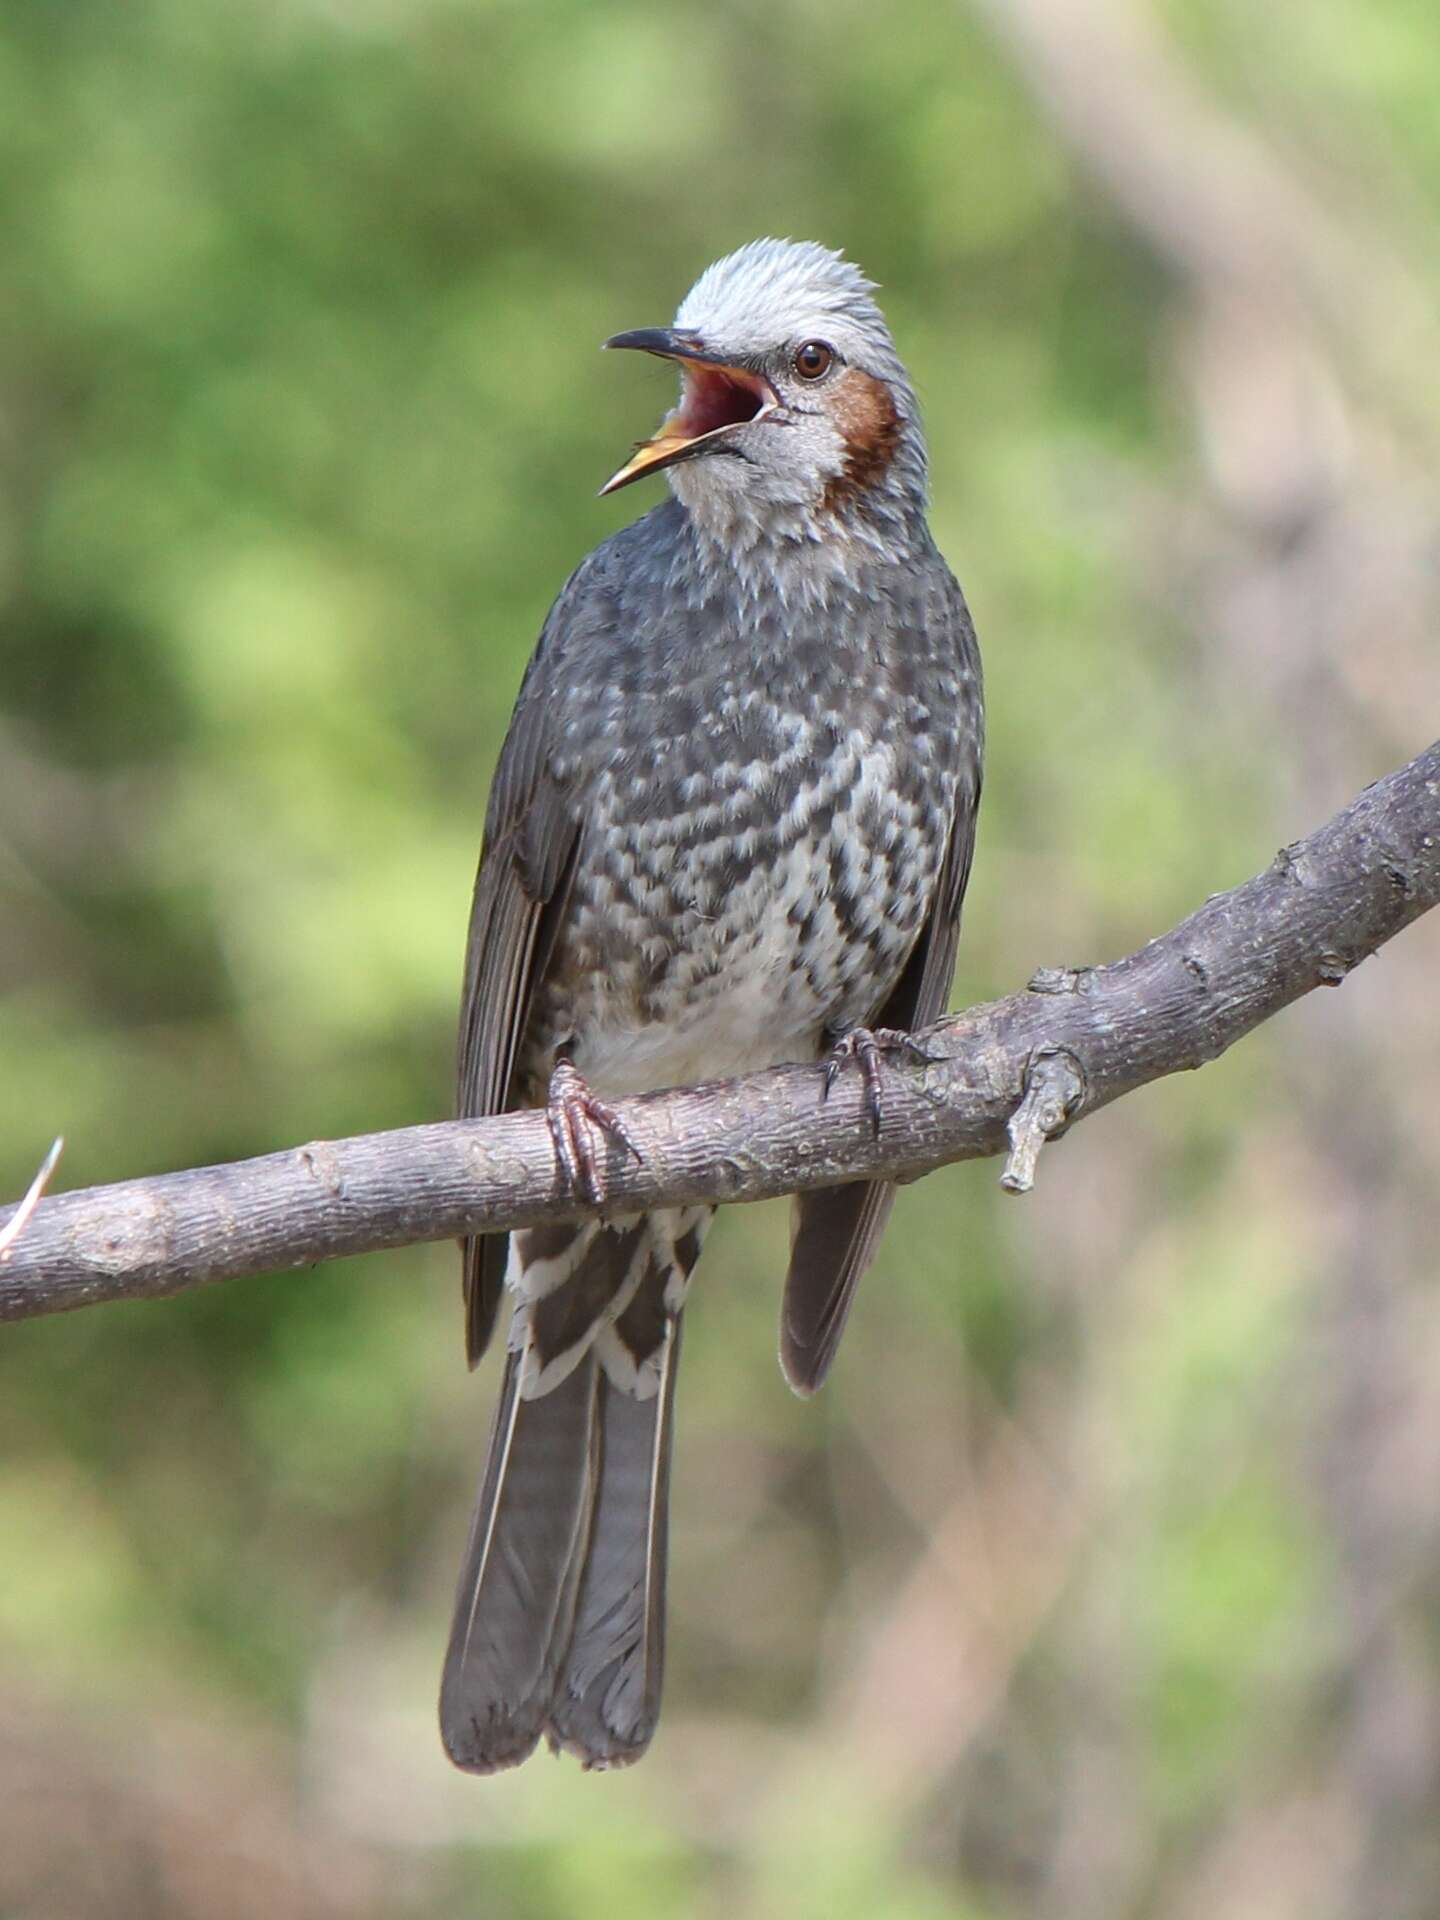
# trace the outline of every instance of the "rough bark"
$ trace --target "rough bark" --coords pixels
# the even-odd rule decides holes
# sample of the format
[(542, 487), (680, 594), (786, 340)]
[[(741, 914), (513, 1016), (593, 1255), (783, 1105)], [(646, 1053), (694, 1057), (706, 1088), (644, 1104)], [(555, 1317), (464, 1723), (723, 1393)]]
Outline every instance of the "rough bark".
[[(1208, 902), (1173, 930), (1111, 965), (1040, 971), (1025, 991), (951, 1017), (926, 1032), (930, 1064), (897, 1060), (887, 1068), (883, 1127), (876, 1133), (865, 1109), (859, 1072), (845, 1072), (827, 1103), (819, 1067), (796, 1066), (623, 1102), (619, 1111), (645, 1157), (610, 1153), (607, 1212), (707, 1202), (751, 1201), (864, 1176), (916, 1177), (947, 1163), (1009, 1151), (1004, 1184), (1023, 1192), (1043, 1141), (1139, 1086), (1182, 1069), (1198, 1068), (1303, 994), (1342, 981), (1355, 966), (1440, 899), (1440, 741), (1303, 840), (1283, 849), (1265, 872)], [(163, 1296), (209, 1282), (471, 1232), (577, 1217), (590, 1211), (559, 1179), (545, 1116), (527, 1111), (482, 1121), (447, 1122), (303, 1146), (257, 1158), (42, 1199), (7, 1243), (4, 1231), (19, 1209), (0, 1214), (0, 1319), (15, 1319), (112, 1300)]]

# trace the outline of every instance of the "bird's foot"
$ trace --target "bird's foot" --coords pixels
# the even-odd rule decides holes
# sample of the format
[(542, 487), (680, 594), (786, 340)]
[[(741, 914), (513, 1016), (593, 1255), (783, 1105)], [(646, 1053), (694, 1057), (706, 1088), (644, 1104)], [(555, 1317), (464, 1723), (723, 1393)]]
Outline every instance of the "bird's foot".
[(640, 1164), (644, 1156), (615, 1109), (593, 1093), (573, 1063), (563, 1059), (556, 1063), (549, 1082), (546, 1115), (557, 1157), (572, 1190), (593, 1204), (602, 1204), (606, 1197), (604, 1135), (616, 1140)]
[(899, 1054), (931, 1064), (939, 1057), (908, 1031), (884, 1028), (870, 1029), (858, 1026), (849, 1029), (834, 1042), (826, 1061), (822, 1099), (827, 1099), (844, 1066), (853, 1059), (860, 1065), (865, 1085), (865, 1102), (877, 1136), (881, 1133), (884, 1101), (882, 1062), (886, 1054)]

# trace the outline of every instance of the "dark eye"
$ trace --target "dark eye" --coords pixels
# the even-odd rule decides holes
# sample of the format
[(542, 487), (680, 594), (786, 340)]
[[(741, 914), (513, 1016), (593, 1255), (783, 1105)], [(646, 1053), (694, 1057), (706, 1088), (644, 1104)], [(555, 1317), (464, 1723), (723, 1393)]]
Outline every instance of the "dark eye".
[(792, 365), (797, 375), (809, 382), (822, 378), (830, 369), (835, 359), (834, 350), (825, 341), (811, 340), (798, 347), (793, 356)]

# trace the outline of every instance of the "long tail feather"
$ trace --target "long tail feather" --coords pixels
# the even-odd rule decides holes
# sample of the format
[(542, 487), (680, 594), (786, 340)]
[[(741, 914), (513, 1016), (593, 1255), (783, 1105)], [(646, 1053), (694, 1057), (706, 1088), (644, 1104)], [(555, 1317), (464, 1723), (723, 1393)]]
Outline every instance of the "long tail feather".
[(616, 1222), (578, 1224), (567, 1242), (556, 1228), (513, 1235), (511, 1283), (520, 1295), (484, 1479), (460, 1583), (441, 1693), (441, 1731), (451, 1759), (466, 1769), (488, 1773), (524, 1760), (544, 1734), (594, 1767), (620, 1766), (638, 1758), (650, 1741), (658, 1715), (663, 1667), (667, 1509), (681, 1308), (711, 1210), (693, 1209)]
[(485, 1475), (460, 1579), (453, 1628), (442, 1681), (441, 1726), (446, 1749), (458, 1766), (485, 1773), (516, 1764), (532, 1751), (544, 1731), (556, 1668), (569, 1642), (578, 1580), (589, 1532), (598, 1465), (598, 1365), (589, 1357), (542, 1401), (525, 1400), (519, 1392), (521, 1358), (509, 1354)]
[(577, 1601), (571, 1644), (551, 1715), (552, 1738), (593, 1766), (625, 1765), (638, 1758), (649, 1744), (658, 1716), (663, 1677), (669, 1481), (673, 1431), (673, 1401), (680, 1346), (680, 1320), (670, 1320), (664, 1343), (659, 1390), (651, 1399), (637, 1400), (603, 1379), (600, 1386), (601, 1459), (589, 1551)]

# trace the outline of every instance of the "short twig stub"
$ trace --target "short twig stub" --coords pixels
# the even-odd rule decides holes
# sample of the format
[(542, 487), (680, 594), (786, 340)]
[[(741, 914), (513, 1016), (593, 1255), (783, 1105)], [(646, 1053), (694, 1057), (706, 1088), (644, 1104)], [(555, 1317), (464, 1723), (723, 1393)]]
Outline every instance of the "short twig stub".
[(1047, 1141), (1061, 1131), (1083, 1097), (1086, 1079), (1079, 1061), (1067, 1049), (1046, 1049), (1033, 1054), (1027, 1067), (1021, 1099), (1006, 1125), (1011, 1146), (1000, 1183), (1005, 1192), (1020, 1194), (1032, 1189), (1040, 1150)]

